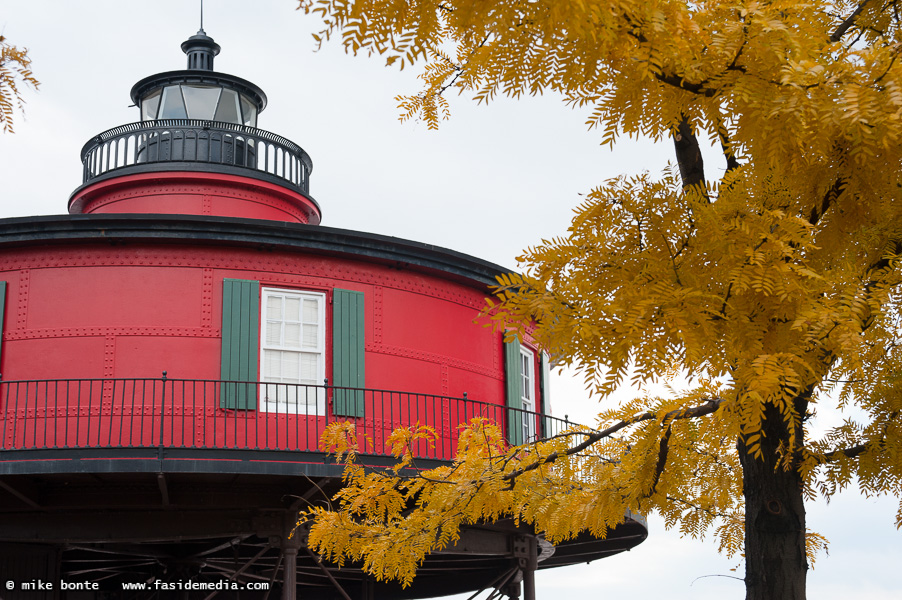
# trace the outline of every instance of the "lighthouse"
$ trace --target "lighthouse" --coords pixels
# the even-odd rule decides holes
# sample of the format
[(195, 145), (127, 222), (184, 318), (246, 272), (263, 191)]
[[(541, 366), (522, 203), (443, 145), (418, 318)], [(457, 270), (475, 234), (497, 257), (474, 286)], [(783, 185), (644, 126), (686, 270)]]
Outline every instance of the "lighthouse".
[(420, 598), (483, 590), (530, 597), (534, 571), (602, 558), (638, 545), (647, 535), (643, 518), (633, 515), (603, 540), (584, 535), (554, 548), (532, 530), (507, 522), (469, 526), (457, 545), (427, 559), (411, 587), (372, 581), (356, 564), (338, 568), (312, 553), (295, 525), (300, 509), (327, 503), (342, 486), (341, 468), (319, 449), (318, 438), (328, 424), (348, 420), (370, 441), (364, 461), (375, 469), (392, 463), (383, 443), (394, 428), (418, 424), (434, 427), (440, 441), (417, 448), (418, 465), (435, 466), (453, 461), (459, 425), (479, 416), (499, 424), (511, 445), (553, 434), (569, 425), (549, 414), (548, 359), (529, 339), (505, 343), (502, 333), (474, 323), (502, 266), (427, 243), (322, 226), (324, 210), (312, 194), (313, 161), (299, 144), (260, 127), (268, 96), (249, 80), (213, 70), (221, 47), (202, 29), (182, 43), (187, 68), (144, 77), (130, 89), (137, 120), (96, 134), (81, 148), (82, 181), (67, 200), (68, 215), (0, 220), (0, 325), (0, 578), (17, 583), (3, 598), (208, 598), (214, 592), (221, 598)]

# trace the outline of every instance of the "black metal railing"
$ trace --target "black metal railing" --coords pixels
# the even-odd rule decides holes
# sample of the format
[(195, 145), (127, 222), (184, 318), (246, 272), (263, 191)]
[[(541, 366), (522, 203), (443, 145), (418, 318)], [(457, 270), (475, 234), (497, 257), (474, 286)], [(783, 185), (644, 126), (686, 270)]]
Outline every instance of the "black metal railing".
[[(478, 416), (517, 432), (514, 436), (544, 437), (556, 434), (573, 425), (565, 420), (477, 400), (397, 391), (270, 383), (166, 379), (91, 379), (0, 381), (0, 451), (101, 448), (166, 448), (231, 450), (270, 450), (320, 452), (319, 440), (327, 424), (346, 420), (355, 423), (362, 454), (387, 455), (386, 439), (396, 428), (420, 424), (434, 428), (438, 438), (434, 445), (420, 440), (414, 448), (416, 457), (451, 461), (456, 452), (460, 426)], [(336, 406), (355, 414), (335, 415)]]
[(280, 182), (305, 194), (309, 192), (309, 178), (312, 167), (312, 160), (300, 146), (276, 134), (251, 127), (223, 122), (185, 119), (164, 119), (127, 124), (103, 132), (85, 144), (81, 153), (83, 165), (83, 183), (110, 172), (125, 168), (160, 163), (194, 163), (208, 166), (214, 170), (218, 167), (246, 169), (257, 174), (262, 173), (277, 178)]

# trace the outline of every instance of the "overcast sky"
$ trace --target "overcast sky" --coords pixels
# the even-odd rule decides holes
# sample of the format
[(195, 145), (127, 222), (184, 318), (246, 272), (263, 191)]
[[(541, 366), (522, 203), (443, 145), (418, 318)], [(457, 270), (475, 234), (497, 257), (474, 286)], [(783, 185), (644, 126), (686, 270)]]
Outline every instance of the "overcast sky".
[[(396, 94), (418, 91), (414, 72), (385, 68), (380, 60), (345, 56), (337, 43), (316, 52), (310, 33), (318, 28), (316, 19), (295, 11), (295, 0), (207, 0), (204, 28), (222, 47), (215, 69), (254, 81), (270, 100), (257, 125), (302, 145), (314, 161), (310, 192), (323, 209), (323, 225), (379, 233), (447, 247), (514, 268), (521, 249), (565, 232), (580, 196), (607, 179), (624, 173), (659, 172), (671, 158), (672, 145), (639, 140), (622, 142), (612, 150), (599, 146), (600, 134), (586, 130), (584, 113), (567, 108), (558, 97), (545, 96), (478, 106), (465, 96), (450, 96), (453, 116), (437, 133), (416, 122), (399, 123)], [(129, 90), (136, 81), (153, 73), (186, 68), (179, 44), (198, 30), (198, 0), (0, 0), (0, 33), (15, 44), (29, 48), (35, 74), (42, 83), (39, 93), (27, 91), (26, 119), (18, 118), (15, 135), (0, 133), (0, 217), (64, 213), (69, 195), (81, 182), (80, 148), (95, 134), (140, 119), (136, 108), (130, 106)], [(630, 553), (589, 564), (538, 573), (538, 598), (632, 597), (700, 600), (745, 597), (742, 581), (708, 575), (730, 575), (741, 559), (718, 556), (712, 543), (682, 539), (652, 517), (649, 539)], [(896, 503), (891, 499), (866, 500), (853, 491), (809, 506), (808, 526), (831, 539), (830, 556), (821, 556), (809, 578), (809, 598), (823, 600), (902, 598), (902, 534), (892, 527)], [(558, 374), (553, 384), (554, 412), (586, 423), (598, 408), (570, 374)], [(710, 175), (723, 168), (716, 155), (707, 158)]]

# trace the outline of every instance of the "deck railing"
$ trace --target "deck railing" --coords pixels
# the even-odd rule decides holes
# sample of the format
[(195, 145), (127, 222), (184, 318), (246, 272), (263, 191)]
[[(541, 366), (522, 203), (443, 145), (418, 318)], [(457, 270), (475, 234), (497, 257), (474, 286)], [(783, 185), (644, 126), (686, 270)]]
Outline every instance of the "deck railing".
[(83, 183), (110, 172), (125, 168), (158, 163), (191, 163), (199, 170), (205, 167), (213, 170), (236, 169), (276, 177), (281, 183), (304, 194), (308, 193), (312, 160), (300, 146), (276, 134), (251, 127), (221, 122), (185, 119), (164, 119), (127, 124), (106, 131), (94, 137), (82, 149)]
[[(253, 382), (167, 379), (89, 379), (0, 381), (0, 451), (23, 450), (104, 448), (165, 448), (224, 450), (267, 450), (319, 452), (319, 438), (328, 424), (340, 421), (355, 422), (363, 454), (387, 455), (386, 440), (395, 428), (418, 424), (434, 428), (439, 438), (433, 446), (421, 440), (413, 450), (419, 458), (453, 460), (456, 451), (460, 425), (478, 416), (490, 420), (507, 432), (507, 427), (533, 437), (555, 435), (571, 425), (565, 420), (478, 400), (399, 391)], [(352, 414), (334, 414), (336, 409)]]

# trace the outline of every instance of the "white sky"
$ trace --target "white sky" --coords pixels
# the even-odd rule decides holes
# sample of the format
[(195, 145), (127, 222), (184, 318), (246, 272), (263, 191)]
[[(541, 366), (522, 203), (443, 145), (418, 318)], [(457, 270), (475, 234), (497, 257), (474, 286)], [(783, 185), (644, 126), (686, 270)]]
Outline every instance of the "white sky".
[[(323, 208), (323, 225), (390, 235), (447, 247), (514, 268), (521, 249), (565, 232), (581, 194), (617, 174), (659, 170), (671, 159), (672, 145), (633, 140), (618, 144), (613, 151), (599, 146), (600, 134), (586, 130), (584, 113), (567, 108), (557, 97), (541, 97), (476, 106), (468, 97), (451, 96), (453, 116), (438, 132), (429, 132), (422, 123), (399, 123), (395, 95), (419, 90), (413, 72), (384, 68), (381, 60), (347, 57), (335, 42), (316, 54), (310, 35), (318, 22), (294, 10), (295, 0), (207, 0), (204, 27), (222, 47), (215, 69), (253, 81), (267, 93), (270, 102), (257, 124), (302, 145), (314, 161), (310, 192)], [(185, 68), (179, 44), (198, 30), (197, 0), (0, 0), (0, 32), (16, 45), (29, 47), (35, 74), (42, 83), (39, 93), (27, 92), (27, 115), (17, 122), (15, 135), (0, 133), (0, 217), (65, 213), (68, 196), (81, 182), (80, 148), (98, 132), (140, 119), (128, 96), (132, 84), (149, 74)], [(538, 573), (538, 597), (615, 597), (689, 599), (744, 598), (741, 581), (707, 575), (739, 575), (728, 570), (740, 562), (719, 556), (711, 543), (682, 540), (652, 517), (650, 538), (632, 552), (587, 565)], [(830, 556), (821, 556), (808, 580), (809, 597), (827, 600), (902, 598), (902, 534), (893, 528), (894, 500), (865, 500), (853, 492), (809, 506), (808, 525), (831, 540)], [(553, 386), (555, 414), (589, 422), (597, 407), (572, 376), (556, 375)], [(709, 175), (716, 175), (723, 165), (712, 155), (707, 164)]]

